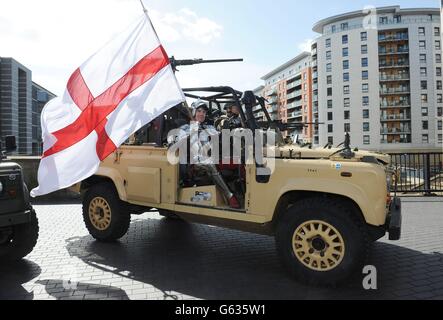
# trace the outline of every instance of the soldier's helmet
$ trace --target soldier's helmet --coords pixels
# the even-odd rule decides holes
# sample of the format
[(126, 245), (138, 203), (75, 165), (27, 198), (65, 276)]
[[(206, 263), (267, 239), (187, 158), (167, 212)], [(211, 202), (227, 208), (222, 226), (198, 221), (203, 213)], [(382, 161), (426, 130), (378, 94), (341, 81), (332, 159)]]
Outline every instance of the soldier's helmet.
[(191, 106), (192, 116), (195, 117), (197, 110), (202, 108), (206, 110), (207, 113), (209, 111), (209, 107), (208, 107), (207, 103), (200, 99), (199, 99), (195, 101), (191, 104)]

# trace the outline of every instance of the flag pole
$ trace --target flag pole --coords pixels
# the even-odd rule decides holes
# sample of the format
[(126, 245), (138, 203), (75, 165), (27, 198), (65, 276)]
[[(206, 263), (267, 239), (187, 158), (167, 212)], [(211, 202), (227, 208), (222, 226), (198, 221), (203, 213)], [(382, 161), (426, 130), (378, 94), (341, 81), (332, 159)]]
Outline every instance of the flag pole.
[(160, 42), (158, 35), (154, 26), (152, 23), (151, 19), (149, 18), (148, 11), (143, 2), (143, 0), (139, 0), (142, 7), (144, 13), (149, 22), (150, 23), (155, 35), (156, 36), (158, 41)]

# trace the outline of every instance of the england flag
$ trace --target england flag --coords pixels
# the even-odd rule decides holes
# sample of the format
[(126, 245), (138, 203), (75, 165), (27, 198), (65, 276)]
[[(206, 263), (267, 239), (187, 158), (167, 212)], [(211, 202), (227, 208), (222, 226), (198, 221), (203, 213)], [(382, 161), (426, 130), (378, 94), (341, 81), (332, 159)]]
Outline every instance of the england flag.
[(172, 70), (168, 57), (157, 36), (147, 14), (141, 17), (125, 31), (117, 36), (91, 57), (72, 74), (62, 97), (50, 101), (43, 109), (41, 119), (43, 146), (44, 151), (38, 172), (39, 186), (30, 192), (33, 197), (44, 195), (73, 185), (95, 174), (101, 162), (117, 149), (133, 133), (166, 111), (184, 101), (185, 97)]

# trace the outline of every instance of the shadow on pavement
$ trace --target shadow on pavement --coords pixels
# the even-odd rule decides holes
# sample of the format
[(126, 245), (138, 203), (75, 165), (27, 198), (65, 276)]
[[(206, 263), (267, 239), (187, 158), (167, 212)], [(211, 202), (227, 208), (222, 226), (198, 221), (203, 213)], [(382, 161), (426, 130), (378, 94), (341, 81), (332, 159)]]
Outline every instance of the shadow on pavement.
[(11, 263), (6, 264), (8, 265), (0, 265), (0, 300), (32, 300), (34, 296), (33, 292), (28, 292), (22, 285), (37, 277), (41, 274), (41, 268), (36, 264), (28, 260), (22, 260), (17, 262)]
[(61, 280), (39, 280), (35, 282), (44, 285), (47, 293), (59, 300), (98, 300), (102, 299), (123, 300), (130, 300), (124, 290), (115, 287), (84, 283), (80, 282), (76, 283), (68, 283)]
[(201, 299), (267, 299), (271, 300), (316, 299), (423, 299), (434, 298), (439, 295), (443, 297), (443, 255), (439, 253), (429, 254), (386, 243), (375, 243), (368, 264), (376, 266), (378, 273), (378, 290), (368, 291), (363, 289), (363, 274), (358, 275), (345, 286), (338, 288), (314, 288), (301, 285), (292, 280), (281, 266), (276, 254), (274, 239), (272, 237), (260, 236), (201, 225), (189, 224), (181, 221), (145, 219), (140, 219), (132, 222), (130, 232), (119, 242), (111, 244), (96, 242), (89, 236), (67, 240), (67, 249), (71, 256), (78, 257), (89, 265), (150, 285), (164, 292), (166, 300), (172, 298), (166, 292), (176, 292)]

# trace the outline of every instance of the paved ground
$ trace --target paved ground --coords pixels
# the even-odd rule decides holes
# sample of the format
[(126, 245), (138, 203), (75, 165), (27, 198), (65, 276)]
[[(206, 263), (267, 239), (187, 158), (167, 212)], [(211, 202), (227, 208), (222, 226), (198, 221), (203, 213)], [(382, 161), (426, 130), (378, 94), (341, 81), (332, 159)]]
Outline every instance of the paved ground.
[(128, 235), (117, 244), (103, 244), (95, 242), (88, 234), (83, 224), (80, 204), (40, 205), (35, 206), (40, 220), (41, 235), (35, 251), (23, 262), (13, 266), (0, 267), (0, 299), (285, 299), (443, 299), (443, 199), (409, 198), (404, 200), (404, 228), (403, 239), (398, 242), (381, 241), (375, 244), (368, 263), (376, 266), (378, 270), (378, 291), (365, 291), (362, 287), (363, 274), (341, 289), (319, 289), (302, 286), (290, 279), (280, 265), (276, 255), (273, 238), (206, 226), (166, 220), (154, 213), (148, 213), (134, 218)]

